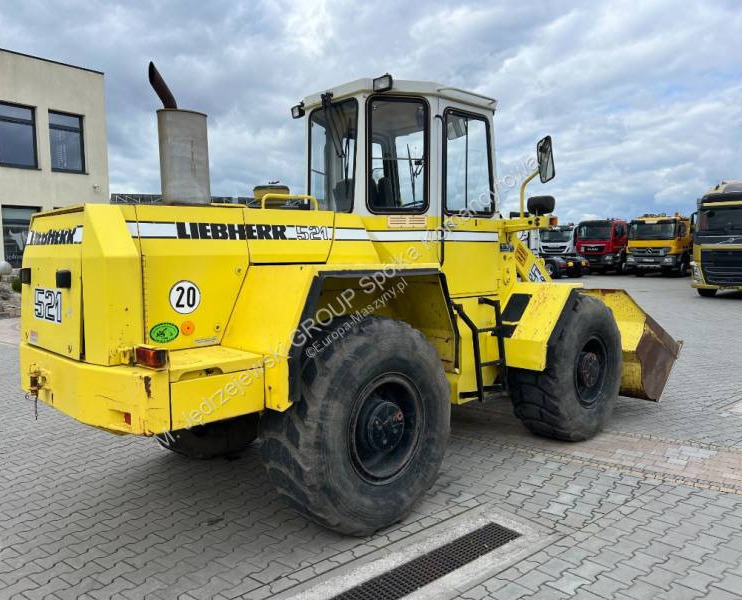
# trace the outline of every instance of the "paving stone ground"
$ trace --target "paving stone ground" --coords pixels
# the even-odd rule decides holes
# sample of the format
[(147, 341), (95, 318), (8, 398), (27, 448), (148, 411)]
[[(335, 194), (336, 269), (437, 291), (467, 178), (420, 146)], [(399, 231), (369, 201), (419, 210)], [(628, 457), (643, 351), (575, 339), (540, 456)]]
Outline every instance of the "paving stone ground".
[(554, 534), (554, 542), (462, 592), (461, 598), (548, 598), (624, 599), (742, 598), (742, 335), (742, 295), (702, 299), (688, 286), (688, 280), (605, 276), (585, 279), (586, 286), (626, 288), (673, 335), (686, 342), (661, 404), (621, 398), (609, 429), (588, 443), (568, 444), (539, 439), (526, 432), (503, 402), (454, 409), (452, 440), (438, 481), (406, 521), (369, 539), (344, 538), (308, 523), (278, 499), (262, 472), (257, 442), (240, 459), (193, 463), (158, 447), (152, 440), (114, 436), (85, 427), (42, 405), (34, 422), (32, 404), (19, 392), (16, 348), (6, 343), (16, 330), (11, 322), (0, 323), (0, 598), (185, 598), (264, 598), (332, 577), (339, 569), (401, 540), (418, 539), (426, 530), (482, 507), (492, 507)]

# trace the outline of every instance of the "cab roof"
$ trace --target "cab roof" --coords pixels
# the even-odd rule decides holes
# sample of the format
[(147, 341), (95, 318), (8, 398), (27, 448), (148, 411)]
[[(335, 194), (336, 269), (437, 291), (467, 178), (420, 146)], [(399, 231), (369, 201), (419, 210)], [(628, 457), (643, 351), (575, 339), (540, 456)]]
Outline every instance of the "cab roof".
[[(438, 97), (469, 105), (476, 108), (487, 110), (494, 113), (497, 103), (496, 99), (474, 92), (429, 81), (401, 80), (395, 79), (391, 90), (379, 94), (411, 94)], [(308, 111), (321, 105), (321, 96), (328, 92), (332, 93), (333, 100), (337, 100), (361, 94), (369, 94), (374, 93), (373, 86), (373, 78), (362, 78), (330, 88), (305, 97), (303, 101), (306, 110)]]

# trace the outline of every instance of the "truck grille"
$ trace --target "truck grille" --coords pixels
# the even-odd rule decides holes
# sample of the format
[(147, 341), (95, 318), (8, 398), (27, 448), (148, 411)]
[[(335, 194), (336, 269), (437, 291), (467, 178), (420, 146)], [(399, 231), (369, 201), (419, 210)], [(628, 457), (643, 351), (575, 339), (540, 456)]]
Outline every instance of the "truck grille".
[(635, 247), (631, 248), (631, 255), (642, 256), (663, 256), (665, 253), (664, 249), (660, 248), (650, 247)]
[(705, 281), (710, 284), (717, 285), (742, 285), (742, 251), (728, 250), (702, 250), (701, 255), (701, 264)]
[(555, 254), (562, 254), (566, 252), (568, 246), (564, 245), (562, 246), (553, 246), (549, 247), (545, 246), (542, 246), (542, 250), (544, 253)]

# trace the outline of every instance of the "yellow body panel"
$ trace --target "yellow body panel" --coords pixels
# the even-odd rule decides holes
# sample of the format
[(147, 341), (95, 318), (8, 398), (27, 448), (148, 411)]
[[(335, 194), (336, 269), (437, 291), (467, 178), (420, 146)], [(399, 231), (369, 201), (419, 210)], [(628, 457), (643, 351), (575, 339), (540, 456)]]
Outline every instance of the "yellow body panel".
[(32, 372), (41, 379), (38, 399), (83, 423), (117, 433), (152, 435), (170, 430), (170, 402), (167, 372), (128, 366), (99, 366), (69, 359), (22, 342), (20, 348), (21, 375), (22, 387), (28, 393), (32, 392), (28, 377)]
[[(499, 301), (509, 333), (503, 342), (508, 367), (536, 370), (545, 369), (549, 339), (575, 286), (550, 283), (542, 264), (517, 236), (525, 229), (548, 226), (548, 218), (472, 219), (459, 223), (407, 215), (362, 217), (314, 210), (249, 209), (237, 206), (97, 206), (35, 217), (32, 231), (79, 226), (84, 232), (81, 244), (30, 246), (23, 263), (32, 270), (32, 288), (36, 281), (53, 287), (54, 267), (65, 267), (73, 271), (72, 299), (64, 304), (75, 309), (64, 320), (65, 333), (55, 324), (38, 328), (24, 292), (22, 380), (23, 388), (83, 423), (118, 432), (150, 435), (266, 410), (287, 410), (300, 392), (298, 370), (307, 345), (315, 343), (322, 324), (341, 314), (356, 320), (372, 314), (403, 320), (422, 332), (436, 348), (451, 385), (451, 403), (468, 402), (477, 388), (472, 333), (454, 305), (463, 310), (477, 328), (495, 326), (494, 307), (480, 303), (480, 297)], [(135, 347), (141, 344), (163, 348), (168, 352), (168, 363), (160, 371), (134, 366)], [(199, 289), (198, 301), (185, 312), (177, 310), (172, 296), (175, 285), (185, 281)], [(479, 333), (482, 362), (500, 359), (496, 337)], [(500, 379), (500, 367), (487, 365), (482, 372), (488, 383)], [(629, 318), (618, 320), (628, 339), (633, 335)], [(65, 344), (74, 328), (80, 343), (68, 349)]]

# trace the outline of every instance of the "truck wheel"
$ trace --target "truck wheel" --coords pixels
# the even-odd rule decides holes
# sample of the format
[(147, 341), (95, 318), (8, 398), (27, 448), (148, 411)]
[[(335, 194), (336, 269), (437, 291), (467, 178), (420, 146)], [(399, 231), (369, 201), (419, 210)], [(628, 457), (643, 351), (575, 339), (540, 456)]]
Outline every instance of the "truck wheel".
[(367, 536), (404, 518), (435, 480), (447, 446), (450, 427), (450, 409), (449, 386), (440, 360), (435, 349), (422, 334), (405, 323), (386, 318), (370, 317), (356, 323), (348, 319), (336, 319), (328, 331), (344, 333), (327, 338), (331, 342), (302, 364), (300, 400), (284, 413), (270, 411), (261, 418), (262, 454), (268, 476), (282, 497), (301, 513), (323, 526), (344, 534)]
[(246, 448), (257, 438), (259, 415), (256, 413), (176, 431), (155, 436), (160, 444), (167, 449), (190, 458), (201, 459), (210, 459), (222, 456), (237, 455)]
[(548, 345), (546, 370), (542, 372), (509, 368), (509, 382), (515, 415), (534, 433), (547, 437), (570, 441), (582, 441), (593, 437), (609, 419), (618, 394), (622, 368), (622, 359), (620, 333), (610, 309), (599, 299), (576, 293), (574, 303), (566, 308)]
[(545, 264), (545, 269), (547, 273), (552, 279), (557, 277), (557, 270), (554, 264), (550, 261), (546, 261)]
[(717, 289), (711, 289), (697, 288), (697, 291), (700, 296), (705, 297), (713, 297), (717, 294)]

